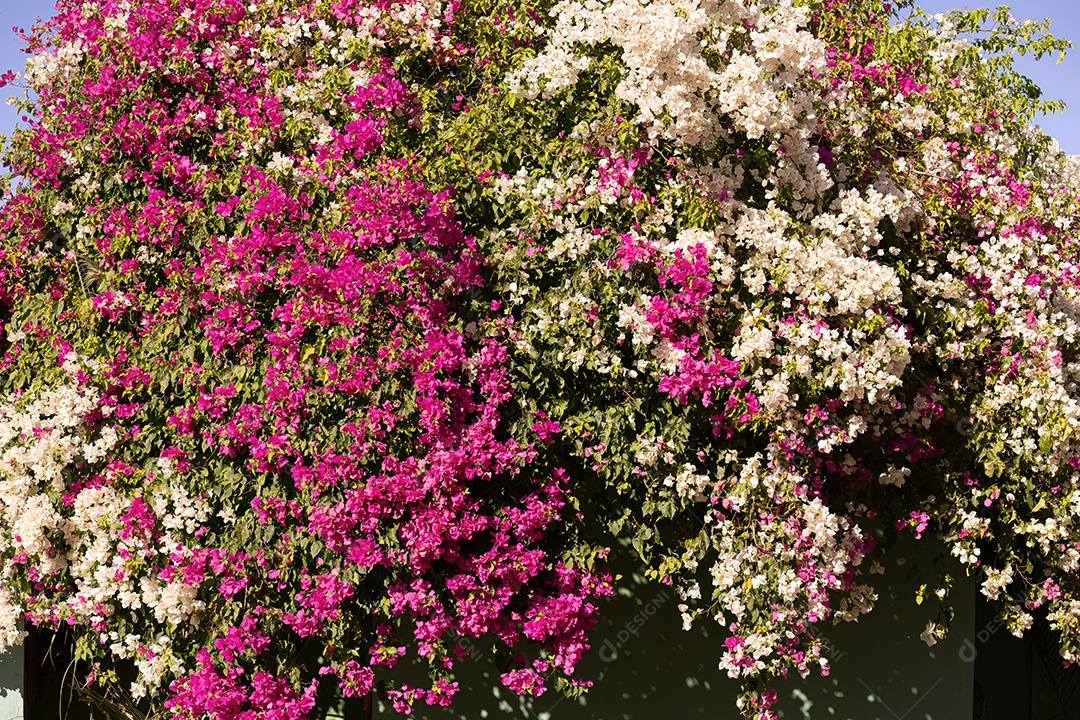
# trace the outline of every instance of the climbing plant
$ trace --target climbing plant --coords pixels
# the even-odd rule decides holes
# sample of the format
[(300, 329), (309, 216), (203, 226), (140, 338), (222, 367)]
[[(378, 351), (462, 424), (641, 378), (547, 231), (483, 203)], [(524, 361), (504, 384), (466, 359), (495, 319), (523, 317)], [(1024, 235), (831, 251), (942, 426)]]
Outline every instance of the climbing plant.
[[(592, 683), (575, 670), (614, 585), (613, 555), (675, 589), (685, 628), (720, 623), (719, 671), (742, 681), (744, 716), (771, 719), (776, 677), (829, 672), (819, 625), (859, 619), (877, 599), (868, 578), (899, 533), (936, 539), (1001, 603), (1014, 633), (1045, 611), (1070, 663), (1080, 648), (1080, 407), (1077, 397), (1080, 266), (1074, 231), (1079, 166), (1029, 122), (1057, 106), (1011, 66), (1015, 53), (1060, 54), (1070, 45), (1003, 9), (936, 16), (878, 0), (402, 0), (58, 0), (56, 14), (27, 34), (25, 123), (8, 142), (5, 159), (17, 182), (0, 212), (0, 575), (0, 646), (20, 642), (23, 624), (72, 628), (88, 692), (118, 691), (179, 718), (304, 718), (321, 683), (348, 697), (377, 693), (399, 711), (453, 702), (455, 668), (484, 646), (503, 658), (501, 681), (518, 694), (581, 693)], [(942, 606), (922, 637), (931, 645), (947, 631), (950, 576), (928, 577), (921, 597)], [(416, 687), (397, 664), (425, 665), (430, 681)]]

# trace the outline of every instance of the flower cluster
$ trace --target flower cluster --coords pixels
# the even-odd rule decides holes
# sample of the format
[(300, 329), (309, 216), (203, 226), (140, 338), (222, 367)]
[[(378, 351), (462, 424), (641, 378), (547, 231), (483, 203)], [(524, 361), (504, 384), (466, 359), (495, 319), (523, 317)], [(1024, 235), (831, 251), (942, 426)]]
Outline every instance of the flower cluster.
[[(540, 692), (554, 679), (570, 688), (597, 611), (595, 599), (611, 593), (607, 572), (593, 566), (593, 550), (556, 529), (567, 513), (569, 474), (533, 447), (559, 431), (556, 423), (517, 437), (507, 426), (516, 409), (509, 377), (509, 323), (497, 317), (467, 334), (464, 298), (484, 293), (483, 257), (456, 217), (448, 189), (433, 191), (397, 136), (416, 132), (423, 115), (417, 92), (382, 54), (382, 47), (442, 52), (452, 9), (414, 5), (378, 9), (340, 1), (278, 13), (272, 8), (219, 1), (202, 4), (69, 3), (34, 36), (38, 53), (28, 77), (40, 95), (34, 122), (17, 141), (12, 161), (30, 184), (4, 208), (11, 305), (4, 367), (10, 382), (42, 372), (37, 393), (16, 392), (4, 410), (3, 546), (5, 642), (17, 642), (19, 618), (43, 626), (74, 625), (86, 656), (135, 664), (137, 678), (120, 691), (162, 703), (175, 717), (302, 717), (310, 710), (318, 683), (336, 680), (342, 695), (367, 695), (377, 683), (403, 713), (415, 702), (447, 705), (458, 688), (448, 674), (465, 655), (461, 638), (530, 659), (531, 684), (511, 671), (504, 680), (516, 691)], [(431, 689), (400, 684), (392, 668), (406, 654), (430, 667)], [(319, 658), (298, 659), (297, 648), (314, 640)], [(36, 304), (46, 298), (72, 307), (45, 313)], [(103, 668), (94, 681), (107, 686), (120, 676)], [(59, 188), (64, 195), (39, 208), (38, 198)], [(94, 78), (73, 94), (72, 73)], [(170, 87), (150, 97), (137, 88)]]
[[(8, 395), (0, 409), (0, 646), (19, 641), (19, 623), (74, 627), (81, 654), (98, 662), (92, 681), (186, 718), (302, 718), (311, 712), (321, 682), (347, 698), (377, 694), (401, 712), (454, 700), (454, 665), (489, 648), (502, 659), (501, 682), (518, 694), (584, 690), (576, 671), (613, 580), (603, 564), (613, 553), (676, 591), (685, 628), (716, 621), (727, 633), (716, 660), (743, 688), (746, 717), (773, 718), (772, 678), (829, 671), (819, 624), (858, 620), (877, 600), (867, 577), (898, 531), (935, 539), (1001, 603), (1015, 633), (1045, 610), (1070, 662), (1080, 656), (1080, 399), (1080, 261), (1072, 235), (1080, 184), (1080, 165), (1026, 123), (1042, 105), (1026, 99), (1001, 47), (1039, 54), (1063, 48), (1005, 13), (928, 17), (875, 0), (592, 0), (531, 3), (332, 0), (59, 0), (56, 16), (29, 34), (27, 127), (16, 132), (6, 159), (23, 181), (0, 211), (0, 377)], [(430, 683), (416, 686), (405, 666), (426, 665)], [(134, 685), (118, 688), (125, 662), (138, 670)], [(922, 636), (935, 643), (946, 629), (935, 620)]]

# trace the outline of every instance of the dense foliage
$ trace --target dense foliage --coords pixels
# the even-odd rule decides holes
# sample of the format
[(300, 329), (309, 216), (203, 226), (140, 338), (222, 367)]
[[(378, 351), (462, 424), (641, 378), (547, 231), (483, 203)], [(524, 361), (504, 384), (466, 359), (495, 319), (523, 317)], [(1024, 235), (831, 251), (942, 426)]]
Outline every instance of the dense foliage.
[[(1003, 606), (1015, 633), (1046, 611), (1070, 663), (1080, 652), (1080, 363), (1080, 258), (1072, 226), (1079, 188), (1076, 165), (1027, 122), (1048, 104), (1011, 67), (1011, 52), (1061, 52), (1067, 45), (1002, 10), (933, 18), (875, 0), (448, 0), (58, 0), (56, 16), (29, 34), (27, 121), (5, 155), (20, 184), (0, 212), (0, 307), (3, 324), (0, 424), (0, 646), (20, 641), (20, 623), (72, 627), (93, 688), (117, 687), (123, 661), (138, 667), (131, 693), (182, 718), (299, 718), (310, 712), (320, 681), (355, 697), (378, 691), (401, 711), (454, 699), (453, 669), (481, 642), (508, 658), (502, 681), (517, 693), (578, 692), (590, 682), (574, 674), (612, 586), (611, 553), (627, 553), (650, 576), (678, 589), (685, 626), (716, 621), (727, 630), (719, 667), (744, 682), (743, 714), (771, 718), (770, 678), (827, 671), (819, 624), (855, 620), (874, 606), (869, 577), (897, 532), (939, 538)], [(394, 667), (405, 656), (429, 664), (430, 685), (410, 686)], [(927, 597), (945, 600), (952, 579), (928, 578)], [(923, 636), (931, 644), (946, 631), (946, 606)]]

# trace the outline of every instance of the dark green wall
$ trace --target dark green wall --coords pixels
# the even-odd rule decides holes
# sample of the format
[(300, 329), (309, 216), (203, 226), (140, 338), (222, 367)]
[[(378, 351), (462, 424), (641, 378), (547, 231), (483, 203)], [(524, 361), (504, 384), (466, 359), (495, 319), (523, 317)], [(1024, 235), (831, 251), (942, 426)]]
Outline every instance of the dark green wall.
[[(457, 677), (462, 688), (451, 710), (416, 707), (412, 717), (426, 720), (652, 720), (707, 718), (714, 720), (737, 720), (735, 685), (717, 666), (724, 639), (719, 627), (702, 624), (684, 633), (676, 606), (678, 602), (670, 588), (632, 578), (624, 579), (622, 592), (604, 608), (602, 624), (594, 631), (594, 648), (581, 665), (582, 675), (597, 682), (582, 700), (568, 700), (550, 691), (537, 699), (521, 699), (500, 686), (493, 659), (468, 665)], [(780, 717), (791, 720), (972, 720), (973, 664), (964, 654), (963, 639), (974, 637), (974, 584), (961, 579), (953, 594), (955, 616), (950, 637), (929, 648), (918, 637), (934, 614), (929, 603), (921, 607), (914, 602), (918, 581), (908, 575), (914, 568), (939, 577), (944, 568), (934, 566), (924, 544), (910, 543), (886, 558), (887, 575), (874, 575), (879, 596), (876, 609), (860, 622), (820, 630), (834, 645), (831, 676), (781, 684)], [(377, 704), (375, 717), (390, 718), (396, 714)], [(355, 718), (355, 706), (342, 715)], [(901, 567), (895, 563), (900, 555), (907, 561)]]

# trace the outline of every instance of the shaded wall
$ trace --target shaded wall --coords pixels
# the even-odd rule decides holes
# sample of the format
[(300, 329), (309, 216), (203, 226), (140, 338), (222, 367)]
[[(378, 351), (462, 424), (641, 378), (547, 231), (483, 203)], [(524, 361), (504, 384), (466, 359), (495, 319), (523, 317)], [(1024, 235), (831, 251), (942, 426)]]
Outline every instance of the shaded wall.
[[(690, 632), (683, 632), (672, 589), (632, 577), (623, 579), (620, 594), (605, 605), (601, 621), (593, 634), (594, 646), (580, 666), (582, 676), (596, 680), (596, 685), (580, 700), (565, 699), (551, 690), (539, 698), (520, 698), (499, 685), (499, 670), (491, 656), (463, 667), (456, 677), (462, 687), (451, 709), (416, 707), (412, 717), (428, 720), (652, 720), (705, 718), (737, 720), (736, 685), (717, 666), (724, 635), (719, 627), (701, 623)], [(947, 568), (934, 566), (923, 545), (914, 543), (899, 548), (886, 560), (887, 576), (874, 575), (879, 596), (876, 609), (859, 623), (821, 629), (833, 645), (831, 676), (788, 681), (778, 686), (780, 694), (779, 715), (785, 720), (972, 720), (974, 659), (965, 654), (964, 639), (973, 637), (975, 628), (974, 587), (970, 580), (959, 580), (952, 597), (956, 612), (950, 637), (929, 648), (918, 637), (934, 614), (929, 603), (918, 607), (913, 600), (919, 582), (908, 575), (913, 568), (940, 574)], [(330, 710), (328, 717), (363, 718), (358, 704)], [(383, 704), (375, 702), (375, 718), (399, 717)], [(963, 576), (957, 567), (948, 568), (956, 576)], [(902, 567), (895, 564), (900, 556), (906, 561)]]
[[(789, 684), (781, 690), (784, 701), (782, 720), (972, 720), (974, 665), (964, 642), (973, 636), (975, 626), (974, 583), (963, 576), (963, 570), (951, 563), (936, 563), (924, 543), (902, 544), (885, 559), (886, 575), (873, 575), (878, 596), (874, 611), (859, 621), (822, 630), (834, 646), (831, 676)], [(920, 584), (916, 571), (924, 577), (949, 573), (958, 580), (949, 598), (955, 612), (948, 636), (929, 648), (919, 637), (937, 611), (933, 603), (915, 604), (915, 596)], [(905, 565), (895, 564), (902, 557)], [(1009, 720), (1023, 720), (1018, 715)]]

